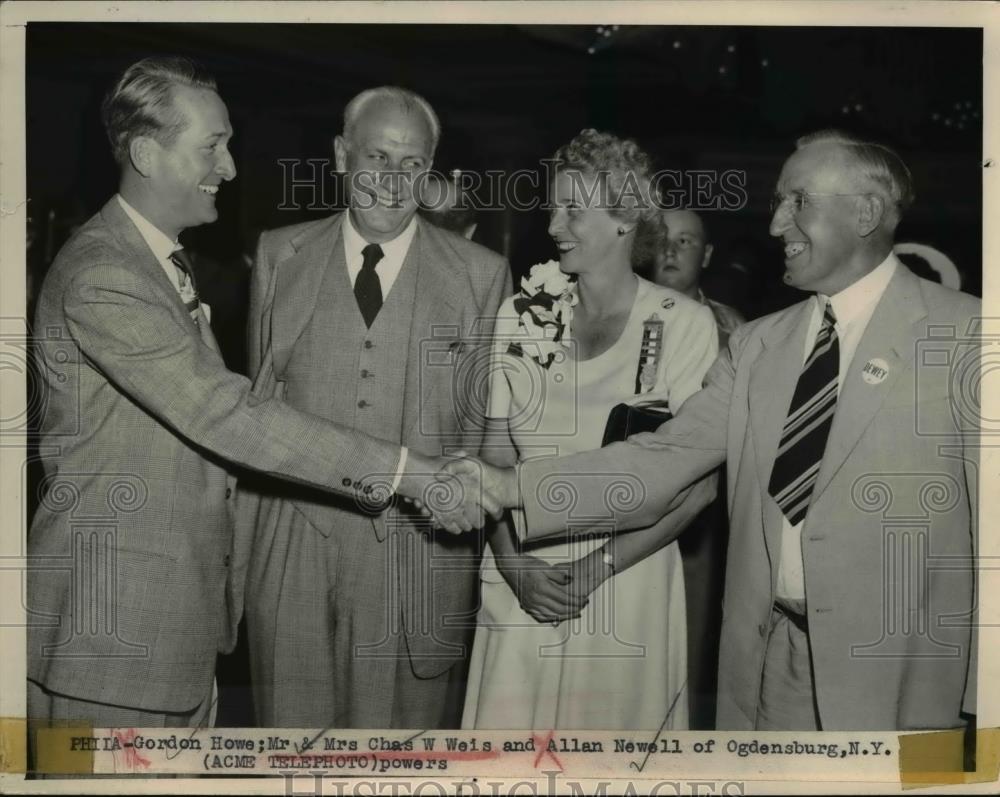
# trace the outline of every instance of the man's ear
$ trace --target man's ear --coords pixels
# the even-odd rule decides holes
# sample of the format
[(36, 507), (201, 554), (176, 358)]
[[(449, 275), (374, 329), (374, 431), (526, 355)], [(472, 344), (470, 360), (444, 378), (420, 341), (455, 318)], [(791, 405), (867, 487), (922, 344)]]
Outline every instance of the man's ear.
[(866, 237), (876, 230), (881, 226), (886, 210), (885, 199), (877, 194), (867, 194), (862, 197), (858, 209), (858, 232), (861, 237)]
[(705, 270), (708, 266), (714, 249), (712, 244), (706, 244), (702, 262), (700, 267)]
[(159, 145), (152, 138), (145, 136), (136, 136), (129, 142), (129, 159), (134, 169), (144, 177), (149, 177), (152, 172)]
[(334, 137), (333, 145), (335, 157), (335, 163), (337, 171), (342, 172), (347, 172), (346, 164), (347, 146), (343, 136), (339, 135)]

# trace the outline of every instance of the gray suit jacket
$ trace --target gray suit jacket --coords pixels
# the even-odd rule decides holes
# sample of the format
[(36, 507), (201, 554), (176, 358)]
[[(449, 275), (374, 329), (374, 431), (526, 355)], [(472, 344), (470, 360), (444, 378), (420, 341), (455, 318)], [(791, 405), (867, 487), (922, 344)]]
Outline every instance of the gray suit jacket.
[[(409, 341), (390, 367), (403, 369), (402, 417), (383, 417), (386, 438), (399, 439), (412, 450), (433, 456), (460, 448), (477, 454), (483, 440), (486, 391), (476, 394), (476, 376), (485, 377), (494, 322), (499, 304), (512, 290), (507, 261), (489, 250), (418, 218), (416, 232), (402, 269), (419, 269), (412, 314), (407, 330), (394, 330), (395, 338)], [(354, 373), (336, 373), (330, 358), (320, 358), (295, 368), (288, 368), (299, 341), (312, 322), (321, 284), (329, 268), (343, 268), (341, 234), (343, 212), (328, 218), (267, 232), (261, 237), (252, 281), (248, 355), (255, 389), (261, 396), (295, 394), (297, 407), (321, 415), (329, 409), (331, 390), (354, 391), (359, 377)], [(417, 543), (427, 549), (402, 568), (434, 566), (442, 572), (414, 574), (398, 608), (408, 617), (430, 617), (430, 633), (403, 624), (410, 664), (418, 677), (431, 678), (459, 660), (474, 609), (479, 549), (475, 533), (458, 538), (417, 535)], [(364, 516), (341, 503), (294, 489), (284, 495), (322, 536), (336, 535), (344, 567), (359, 568), (377, 577), (385, 566), (386, 546), (374, 547), (356, 538), (358, 521), (371, 524), (374, 535), (384, 541), (389, 525), (404, 531), (412, 527), (396, 510)], [(356, 312), (335, 320), (328, 345), (335, 346), (361, 318)], [(375, 325), (367, 336), (382, 350), (389, 342), (379, 337), (388, 327)], [(368, 606), (357, 609), (371, 614), (371, 623), (384, 617), (387, 606)], [(249, 584), (247, 588), (269, 594), (278, 584)], [(295, 579), (297, 574), (281, 570), (280, 578)], [(253, 518), (255, 511), (248, 502), (249, 510), (240, 515)], [(352, 645), (351, 640), (337, 640), (340, 646)], [(297, 654), (276, 650), (274, 656)]]
[(232, 541), (232, 481), (226, 463), (237, 463), (271, 475), (354, 496), (363, 494), (365, 473), (394, 471), (400, 448), (252, 394), (250, 381), (226, 370), (206, 320), (196, 326), (159, 263), (114, 198), (63, 247), (44, 281), (37, 308), (36, 333), (45, 387), (45, 411), (41, 426), (47, 492), (30, 529), (28, 676), (56, 692), (92, 701), (174, 713), (190, 710), (209, 692), (217, 652), (232, 647), (242, 603), (242, 585), (230, 578)]
[[(825, 730), (936, 728), (958, 726), (960, 709), (975, 711), (974, 553), (977, 504), (978, 406), (967, 406), (968, 388), (976, 383), (978, 299), (921, 279), (899, 266), (862, 337), (844, 383), (802, 537), (808, 619), (820, 717)], [(618, 507), (617, 518), (627, 527), (648, 524), (664, 512), (677, 492), (711, 468), (726, 461), (731, 525), (719, 670), (718, 728), (754, 729), (769, 616), (774, 598), (781, 539), (781, 514), (767, 487), (787, 409), (800, 371), (811, 305), (804, 302), (741, 327), (707, 375), (705, 388), (686, 402), (677, 417), (656, 430), (602, 450), (561, 460), (524, 463), (521, 481), (531, 537), (556, 532), (565, 521), (565, 484), (573, 488), (577, 473), (614, 472), (642, 487)], [(577, 489), (572, 510), (582, 517), (601, 509), (605, 497)], [(863, 371), (868, 362), (888, 372), (880, 381)]]

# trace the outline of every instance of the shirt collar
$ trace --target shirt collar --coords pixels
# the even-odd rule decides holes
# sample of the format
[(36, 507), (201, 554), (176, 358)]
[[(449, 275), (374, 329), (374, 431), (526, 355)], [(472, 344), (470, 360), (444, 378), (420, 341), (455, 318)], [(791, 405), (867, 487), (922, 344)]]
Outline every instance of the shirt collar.
[[(417, 225), (417, 218), (415, 213), (406, 228), (394, 239), (380, 244), (385, 260), (400, 260), (404, 257), (415, 234)], [(345, 250), (347, 258), (360, 257), (362, 251), (370, 242), (364, 239), (354, 226), (349, 211), (345, 211), (345, 220), (343, 228)]]
[(822, 294), (816, 294), (821, 310), (828, 298), (839, 326), (847, 326), (864, 313), (875, 306), (883, 294), (896, 270), (899, 261), (891, 251), (888, 256), (873, 270), (839, 292), (829, 297)]
[(128, 217), (133, 221), (145, 241), (158, 260), (163, 261), (167, 260), (174, 251), (181, 248), (177, 241), (171, 239), (143, 216), (118, 193), (117, 199)]

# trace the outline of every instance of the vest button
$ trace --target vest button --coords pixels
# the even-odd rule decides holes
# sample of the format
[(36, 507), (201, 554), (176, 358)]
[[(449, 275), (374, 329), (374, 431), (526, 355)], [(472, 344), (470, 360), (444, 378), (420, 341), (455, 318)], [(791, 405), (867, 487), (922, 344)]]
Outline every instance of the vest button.
[(357, 406), (360, 408), (364, 408), (370, 405), (368, 403), (366, 400), (363, 399), (359, 401)]
[(371, 340), (365, 340), (364, 344), (364, 348), (369, 349), (373, 348), (374, 344)]
[(360, 372), (360, 376), (363, 378), (367, 378), (369, 375), (369, 371), (366, 369), (362, 369)]

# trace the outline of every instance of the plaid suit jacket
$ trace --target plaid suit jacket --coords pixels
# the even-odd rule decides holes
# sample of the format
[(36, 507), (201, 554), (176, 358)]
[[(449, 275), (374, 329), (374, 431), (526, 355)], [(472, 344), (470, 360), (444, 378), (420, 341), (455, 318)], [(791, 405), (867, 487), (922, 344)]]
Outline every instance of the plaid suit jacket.
[(243, 587), (231, 573), (233, 483), (227, 462), (356, 498), (366, 485), (365, 474), (395, 472), (400, 448), (290, 408), (279, 401), (252, 395), (249, 380), (226, 370), (206, 321), (196, 326), (150, 249), (114, 198), (63, 247), (45, 279), (37, 306), (36, 329), (45, 405), (41, 428), (45, 495), (29, 532), (28, 677), (59, 693), (92, 701), (172, 713), (193, 709), (209, 690), (217, 652), (232, 647)]

